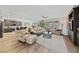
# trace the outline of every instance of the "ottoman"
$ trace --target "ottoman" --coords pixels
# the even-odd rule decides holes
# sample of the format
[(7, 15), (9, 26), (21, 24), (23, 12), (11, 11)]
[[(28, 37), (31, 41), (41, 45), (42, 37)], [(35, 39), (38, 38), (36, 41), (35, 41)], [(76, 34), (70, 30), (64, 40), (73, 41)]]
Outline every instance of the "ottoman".
[(26, 43), (30, 44), (34, 44), (32, 43), (36, 42), (37, 38), (36, 40), (37, 36), (35, 35), (30, 35), (27, 37), (26, 35)]
[(22, 41), (20, 42), (25, 42), (25, 37), (21, 36), (17, 36), (17, 40)]

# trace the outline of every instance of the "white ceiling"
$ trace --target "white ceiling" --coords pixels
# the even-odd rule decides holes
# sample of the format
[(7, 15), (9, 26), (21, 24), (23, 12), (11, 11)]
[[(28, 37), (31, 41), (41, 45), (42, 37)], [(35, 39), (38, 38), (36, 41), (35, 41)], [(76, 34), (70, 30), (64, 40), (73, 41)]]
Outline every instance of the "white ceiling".
[(0, 15), (8, 18), (15, 18), (13, 19), (17, 18), (15, 19), (20, 19), (32, 21), (37, 21), (42, 19), (42, 16), (48, 16), (48, 18), (53, 18), (66, 17), (72, 8), (74, 6), (70, 5), (16, 5), (18, 6), (14, 5), (13, 6), (11, 5), (7, 6), (7, 5), (3, 6), (0, 6)]

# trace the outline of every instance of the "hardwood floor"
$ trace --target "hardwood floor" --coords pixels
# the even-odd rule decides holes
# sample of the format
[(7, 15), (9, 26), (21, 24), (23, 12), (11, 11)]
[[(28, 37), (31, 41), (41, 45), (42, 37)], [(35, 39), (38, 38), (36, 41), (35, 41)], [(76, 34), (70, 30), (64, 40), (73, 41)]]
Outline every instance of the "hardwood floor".
[[(52, 51), (45, 47), (37, 43), (32, 44), (32, 45), (25, 43), (19, 42), (16, 38), (16, 36), (14, 32), (10, 33), (6, 33), (4, 34), (4, 38), (0, 38), (0, 53), (51, 53)], [(79, 52), (79, 48), (73, 45), (74, 44), (70, 41), (72, 40), (69, 40), (69, 38), (65, 36), (64, 38), (65, 42), (66, 45), (69, 53), (78, 53)], [(53, 50), (53, 52), (54, 52), (54, 51)]]
[(4, 38), (0, 38), (0, 52), (5, 53), (5, 52), (8, 53), (19, 53), (17, 52), (22, 53), (27, 53), (25, 52), (30, 53), (48, 53), (52, 51), (47, 48), (37, 43), (32, 44), (32, 45), (20, 42), (16, 39), (15, 33), (14, 32), (12, 33), (6, 33), (4, 34)]
[(69, 53), (79, 53), (79, 47), (75, 46), (69, 38), (70, 37), (64, 36), (65, 42), (66, 45)]

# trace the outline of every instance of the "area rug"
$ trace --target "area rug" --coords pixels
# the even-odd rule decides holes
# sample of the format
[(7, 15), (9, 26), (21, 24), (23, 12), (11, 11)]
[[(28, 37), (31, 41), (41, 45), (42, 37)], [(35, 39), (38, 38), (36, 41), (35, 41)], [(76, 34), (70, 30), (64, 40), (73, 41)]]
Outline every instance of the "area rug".
[(65, 42), (63, 36), (55, 35), (53, 34), (51, 39), (45, 38), (44, 39), (43, 35), (39, 36), (37, 39), (37, 43), (41, 44), (42, 45), (51, 50), (51, 54), (52, 52), (61, 53), (68, 53), (68, 50), (67, 50)]

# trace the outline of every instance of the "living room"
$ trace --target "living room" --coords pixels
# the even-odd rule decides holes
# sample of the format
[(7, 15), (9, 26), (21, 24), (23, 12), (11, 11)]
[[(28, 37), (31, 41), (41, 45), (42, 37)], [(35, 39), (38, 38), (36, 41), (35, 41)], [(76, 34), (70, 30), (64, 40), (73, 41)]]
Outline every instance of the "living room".
[(68, 15), (71, 10), (73, 7), (73, 5), (67, 5), (69, 6), (64, 5), (56, 6), (31, 6), (27, 5), (29, 6), (0, 6), (1, 13), (0, 20), (0, 38), (1, 36), (0, 41), (0, 52), (9, 53), (62, 53), (75, 52), (79, 52), (78, 47), (76, 47), (68, 37), (68, 29), (69, 31), (68, 22), (69, 22)]

